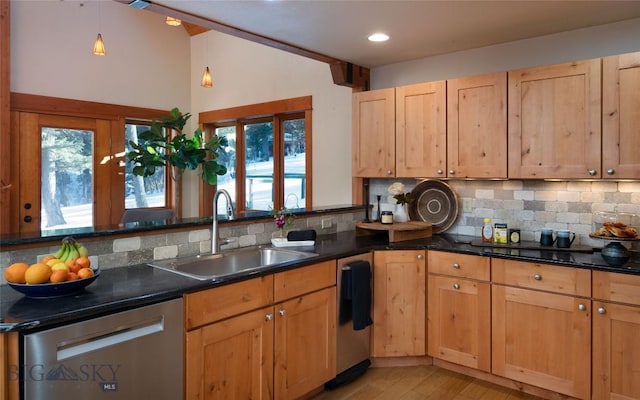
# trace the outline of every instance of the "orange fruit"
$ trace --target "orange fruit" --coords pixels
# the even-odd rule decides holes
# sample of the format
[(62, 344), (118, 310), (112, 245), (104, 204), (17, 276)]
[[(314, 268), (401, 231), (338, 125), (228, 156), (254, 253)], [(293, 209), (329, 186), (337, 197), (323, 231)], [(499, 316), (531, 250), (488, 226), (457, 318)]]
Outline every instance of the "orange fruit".
[(77, 272), (81, 267), (76, 262), (76, 260), (69, 260), (64, 263), (68, 266), (69, 270), (69, 272), (72, 272), (77, 273)]
[(7, 282), (25, 284), (25, 273), (29, 267), (29, 265), (25, 263), (18, 262), (11, 265), (5, 269), (4, 275)]
[(66, 281), (68, 277), (68, 273), (66, 269), (55, 269), (57, 270), (53, 270), (49, 279), (51, 283), (57, 283)]
[(51, 267), (46, 264), (41, 263), (37, 263), (32, 265), (26, 270), (25, 275), (25, 282), (28, 284), (37, 284), (44, 283), (48, 282), (52, 272)]
[(90, 277), (94, 275), (94, 273), (92, 269), (88, 268), (81, 268), (77, 273), (78, 277), (81, 279), (89, 278)]
[(84, 256), (81, 256), (75, 260), (76, 264), (80, 266), (80, 268), (89, 268), (91, 264), (91, 263), (88, 257)]
[(43, 257), (40, 262), (46, 264), (48, 261), (57, 258), (53, 255), (47, 255)]
[(78, 273), (73, 272), (69, 272), (67, 275), (67, 281), (71, 281), (78, 280), (79, 278), (77, 274)]

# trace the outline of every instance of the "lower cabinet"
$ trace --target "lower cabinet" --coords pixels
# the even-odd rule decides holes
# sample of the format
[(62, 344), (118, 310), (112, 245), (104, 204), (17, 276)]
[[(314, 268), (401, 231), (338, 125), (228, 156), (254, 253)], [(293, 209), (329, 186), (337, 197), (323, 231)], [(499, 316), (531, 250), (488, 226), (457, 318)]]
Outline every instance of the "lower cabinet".
[[(186, 295), (185, 399), (297, 399), (318, 388), (335, 376), (336, 320), (336, 261), (326, 262)], [(234, 315), (229, 315), (228, 309), (234, 309)]]
[(593, 356), (593, 366), (592, 371), (593, 387), (592, 400), (619, 400), (640, 399), (640, 330), (640, 276), (598, 271), (593, 271), (593, 278)]
[(426, 255), (424, 250), (387, 250), (374, 252), (373, 282), (373, 312), (372, 343), (371, 356), (378, 357), (425, 356), (426, 352)]
[(434, 251), (428, 251), (428, 311), (427, 316), (428, 354), (433, 357), (490, 373), (491, 361), (491, 309), (490, 258), (478, 256)]
[(585, 400), (589, 398), (591, 387), (591, 302), (590, 298), (591, 270), (498, 259), (492, 259), (493, 292), (492, 297), (492, 370), (494, 374)]

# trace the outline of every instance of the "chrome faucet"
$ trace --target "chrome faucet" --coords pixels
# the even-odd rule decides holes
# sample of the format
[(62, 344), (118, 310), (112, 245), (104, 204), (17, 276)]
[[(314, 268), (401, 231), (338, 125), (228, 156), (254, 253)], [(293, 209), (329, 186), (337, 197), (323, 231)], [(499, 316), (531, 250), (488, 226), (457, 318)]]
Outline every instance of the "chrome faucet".
[(226, 238), (222, 244), (219, 237), (218, 218), (218, 200), (220, 195), (224, 195), (226, 199), (227, 205), (227, 215), (229, 220), (234, 219), (234, 213), (231, 196), (225, 189), (219, 189), (215, 194), (213, 200), (213, 211), (212, 234), (212, 254), (216, 254), (220, 253), (220, 245), (229, 243), (231, 241)]

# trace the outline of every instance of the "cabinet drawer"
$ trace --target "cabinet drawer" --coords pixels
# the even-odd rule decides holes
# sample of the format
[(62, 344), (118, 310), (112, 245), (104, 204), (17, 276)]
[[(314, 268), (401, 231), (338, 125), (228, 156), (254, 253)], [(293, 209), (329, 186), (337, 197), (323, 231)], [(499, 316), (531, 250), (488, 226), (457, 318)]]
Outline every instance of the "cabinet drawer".
[(273, 304), (273, 275), (263, 277), (244, 281), (185, 295), (185, 325), (187, 330), (249, 311)]
[(597, 271), (593, 271), (593, 298), (598, 299), (631, 304), (636, 305), (640, 305), (640, 276), (636, 275), (625, 274)]
[(324, 262), (275, 274), (274, 283), (274, 292), (275, 302), (279, 302), (288, 299), (328, 287), (336, 285), (336, 260), (330, 260)]
[(495, 283), (561, 293), (562, 294), (590, 297), (591, 291), (591, 270), (568, 267), (556, 266), (545, 264), (499, 259), (493, 258), (491, 266), (492, 281)]
[(490, 258), (472, 255), (434, 251), (428, 251), (428, 263), (427, 268), (429, 273), (434, 273), (479, 280), (490, 281)]

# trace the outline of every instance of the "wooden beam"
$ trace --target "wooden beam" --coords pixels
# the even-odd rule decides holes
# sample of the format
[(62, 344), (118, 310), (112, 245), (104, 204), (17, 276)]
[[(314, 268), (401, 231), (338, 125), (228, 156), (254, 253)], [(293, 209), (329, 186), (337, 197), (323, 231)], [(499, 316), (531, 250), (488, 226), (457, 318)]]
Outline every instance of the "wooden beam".
[[(330, 66), (334, 84), (350, 87), (357, 91), (369, 90), (369, 69), (307, 49), (288, 43), (235, 27), (213, 20), (158, 4), (150, 2), (149, 6), (143, 9), (151, 12), (180, 19), (190, 35), (198, 34), (208, 30), (212, 30), (247, 40), (267, 46), (326, 63)], [(130, 0), (113, 0), (126, 5), (132, 1)]]

